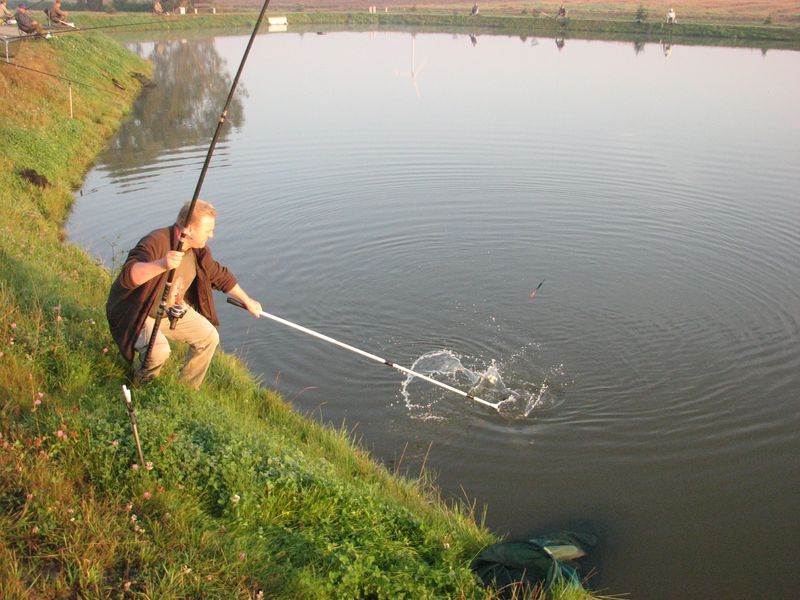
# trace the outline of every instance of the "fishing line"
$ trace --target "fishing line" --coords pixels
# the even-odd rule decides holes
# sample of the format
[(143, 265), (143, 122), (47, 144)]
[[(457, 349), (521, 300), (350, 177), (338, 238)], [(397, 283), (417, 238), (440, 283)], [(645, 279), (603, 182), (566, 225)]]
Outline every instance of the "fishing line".
[[(27, 10), (30, 11), (35, 8), (44, 3), (47, 0), (39, 0), (33, 4), (27, 6)], [(15, 16), (11, 17), (15, 19)]]
[(25, 70), (48, 76), (53, 78), (80, 85), (102, 92), (122, 97), (126, 97), (124, 95), (114, 91), (105, 89), (77, 80), (70, 79), (63, 76), (20, 65), (20, 63), (0, 61), (0, 63), (7, 66)]
[[(192, 216), (216, 145), (227, 117), (227, 113), (246, 62), (269, 4), (270, 0), (265, 0), (244, 52), (243, 56), (233, 81), (230, 90), (213, 136), (195, 188), (175, 250), (184, 251), (186, 235), (186, 228), (192, 221)], [(148, 359), (154, 346), (160, 324), (167, 310), (167, 305), (175, 275), (175, 269), (170, 269), (168, 274), (161, 300), (158, 307), (150, 337), (146, 350), (141, 359), (141, 364), (146, 367)]]

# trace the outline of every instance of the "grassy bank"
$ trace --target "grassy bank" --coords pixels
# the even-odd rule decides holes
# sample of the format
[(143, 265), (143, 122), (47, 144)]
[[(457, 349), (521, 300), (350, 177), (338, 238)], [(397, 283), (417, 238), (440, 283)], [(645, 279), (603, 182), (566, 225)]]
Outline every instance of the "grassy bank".
[(558, 20), (550, 17), (527, 15), (490, 14), (472, 17), (462, 12), (432, 12), (409, 11), (400, 13), (336, 13), (332, 12), (310, 13), (287, 13), (291, 26), (330, 24), (343, 26), (400, 27), (414, 27), (448, 29), (473, 32), (484, 31), (498, 34), (534, 36), (568, 35), (574, 37), (595, 37), (599, 35), (610, 37), (645, 37), (658, 38), (669, 36), (674, 40), (723, 40), (729, 44), (773, 42), (783, 46), (800, 47), (800, 27), (732, 24), (696, 23), (665, 25), (659, 20), (638, 22), (632, 18), (570, 18)]
[[(259, 386), (235, 357), (218, 354), (202, 392), (193, 392), (176, 382), (177, 356), (156, 382), (134, 393), (146, 464), (139, 464), (120, 390), (127, 373), (107, 331), (103, 306), (112, 275), (81, 250), (63, 241), (62, 229), (75, 189), (149, 73), (149, 66), (103, 36), (91, 34), (25, 42), (16, 49), (15, 63), (72, 80), (74, 119), (69, 119), (69, 85), (65, 80), (2, 65), (0, 99), (15, 111), (0, 127), (0, 208), (5, 219), (0, 227), (0, 598), (494, 598), (477, 583), (468, 566), (473, 556), (496, 537), (478, 525), (470, 507), (444, 502), (426, 476), (410, 479), (388, 471), (352, 442), (347, 431), (332, 431), (297, 415), (275, 394)], [(584, 593), (567, 588), (554, 598), (586, 598)]]
[[(399, 8), (374, 14), (361, 11), (270, 11), (288, 18), (290, 30), (298, 30), (330, 27), (337, 28), (391, 29), (411, 27), (476, 33), (481, 32), (520, 36), (563, 36), (594, 38), (660, 39), (668, 36), (674, 42), (698, 43), (702, 41), (732, 45), (767, 45), (800, 49), (800, 27), (796, 24), (768, 24), (749, 21), (721, 22), (698, 20), (665, 25), (660, 17), (646, 12), (639, 21), (634, 13), (597, 10), (565, 19), (555, 19), (546, 11), (536, 9), (505, 12), (497, 10), (473, 17), (464, 9), (432, 9)], [(75, 20), (81, 27), (99, 27), (112, 26), (119, 29), (174, 30), (209, 28), (252, 28), (257, 13), (228, 12), (215, 15), (207, 14), (159, 17), (143, 13), (75, 13)]]

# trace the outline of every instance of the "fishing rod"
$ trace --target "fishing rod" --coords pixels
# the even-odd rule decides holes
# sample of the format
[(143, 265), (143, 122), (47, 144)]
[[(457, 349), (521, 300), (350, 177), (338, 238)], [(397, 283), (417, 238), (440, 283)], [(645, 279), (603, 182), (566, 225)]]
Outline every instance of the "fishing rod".
[(77, 30), (78, 28), (72, 23), (67, 22), (61, 19), (60, 19), (50, 16), (50, 20), (52, 23), (56, 23), (72, 30)]
[[(406, 374), (414, 376), (466, 398), (499, 411), (499, 404), (492, 403), (427, 376), (345, 343), (290, 321), (261, 310), (257, 312), (262, 316), (312, 336), (360, 355), (373, 361), (386, 365)], [(245, 305), (237, 299), (228, 296), (227, 302), (240, 308), (247, 310)]]
[[(178, 21), (178, 18), (168, 17), (158, 18), (157, 21), (152, 20), (130, 22), (126, 23), (119, 23), (107, 25), (100, 25), (89, 27), (81, 27), (73, 25), (57, 19), (54, 20), (67, 28), (59, 29), (45, 28), (46, 32), (52, 35), (58, 35), (91, 31), (101, 29), (129, 27), (134, 28), (140, 26), (152, 26), (156, 23)], [(13, 39), (24, 39), (33, 38), (30, 35), (23, 35)]]
[[(69, 33), (74, 33), (90, 31), (101, 29), (128, 27), (136, 27), (142, 25), (152, 26), (154, 23), (153, 19), (146, 21), (140, 21), (129, 23), (122, 23), (107, 25), (103, 25), (88, 27), (72, 27), (68, 29), (50, 29), (48, 32), (55, 35), (59, 35)], [(173, 21), (178, 19), (163, 18), (159, 21)]]
[[(51, 36), (83, 32), (98, 29), (102, 29), (122, 27), (135, 27), (139, 25), (152, 25), (152, 21), (145, 21), (130, 23), (98, 26), (83, 28), (75, 26), (60, 20), (55, 20), (59, 23), (63, 24), (66, 28), (59, 28), (53, 29), (48, 26), (43, 31)], [(36, 35), (24, 34), (12, 38), (8, 38), (9, 41), (29, 41), (37, 38)]]
[[(270, 0), (265, 0), (245, 50), (231, 87), (212, 139), (191, 201), (175, 249), (183, 252), (186, 235), (186, 227), (191, 223), (194, 210), (214, 151), (223, 126), (226, 120), (228, 110), (232, 100), (247, 59), (269, 4)], [(175, 275), (175, 269), (170, 269), (168, 274), (164, 289), (155, 318), (146, 350), (142, 358), (142, 365), (146, 367), (148, 359), (152, 351), (162, 319), (167, 310), (167, 304)]]
[[(33, 4), (27, 5), (27, 8), (29, 11), (37, 7), (45, 2), (47, 0), (39, 0)], [(24, 4), (24, 3), (25, 2), (21, 3)]]
[(68, 78), (55, 74), (39, 70), (21, 65), (15, 62), (6, 62), (0, 61), (0, 64), (7, 65), (7, 66), (29, 71), (47, 76), (70, 83), (84, 86), (94, 90), (123, 97), (123, 95), (113, 91), (104, 89), (81, 81)]

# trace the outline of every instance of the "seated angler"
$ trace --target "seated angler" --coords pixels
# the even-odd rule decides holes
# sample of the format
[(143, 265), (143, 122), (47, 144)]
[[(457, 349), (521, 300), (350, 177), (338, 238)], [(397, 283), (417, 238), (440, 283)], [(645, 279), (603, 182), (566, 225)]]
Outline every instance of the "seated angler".
[(66, 21), (68, 17), (68, 12), (61, 9), (61, 0), (54, 0), (53, 4), (49, 11), (49, 16), (52, 21), (61, 24), (67, 24)]
[[(23, 32), (29, 34), (35, 34), (40, 35), (44, 33), (44, 27), (31, 17), (26, 5), (24, 4), (19, 4), (15, 16), (18, 28)], [(47, 37), (51, 36), (48, 32)]]
[[(125, 359), (132, 364), (136, 351), (140, 354), (139, 364), (134, 369), (132, 380), (134, 385), (143, 385), (157, 376), (170, 354), (169, 339), (185, 342), (190, 347), (179, 377), (190, 387), (197, 390), (202, 383), (219, 342), (218, 321), (211, 290), (219, 290), (240, 300), (254, 316), (260, 317), (261, 304), (249, 296), (239, 285), (234, 275), (216, 261), (206, 243), (214, 234), (216, 211), (210, 203), (198, 200), (189, 219), (190, 202), (183, 206), (174, 225), (152, 231), (139, 241), (129, 253), (121, 271), (112, 285), (106, 305), (106, 312), (112, 335)], [(161, 322), (149, 355), (147, 349), (168, 278), (168, 271), (175, 270), (167, 301), (167, 318)], [(183, 231), (183, 251), (174, 250)]]
[(10, 22), (13, 24), (13, 20), (14, 16), (8, 9), (6, 4), (6, 0), (0, 0), (0, 23), (4, 24)]

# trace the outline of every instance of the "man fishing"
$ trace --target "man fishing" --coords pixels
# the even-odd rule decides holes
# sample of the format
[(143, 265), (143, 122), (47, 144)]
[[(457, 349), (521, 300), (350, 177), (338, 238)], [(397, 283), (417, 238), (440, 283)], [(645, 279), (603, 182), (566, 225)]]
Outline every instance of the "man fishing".
[(50, 19), (54, 22), (63, 25), (69, 25), (66, 21), (68, 17), (68, 12), (61, 8), (61, 0), (54, 0), (53, 4), (48, 13)]
[[(181, 209), (174, 225), (152, 231), (140, 240), (129, 253), (120, 273), (112, 284), (106, 306), (106, 312), (112, 335), (125, 359), (133, 364), (135, 352), (140, 352), (139, 366), (135, 367), (132, 379), (133, 385), (143, 385), (157, 376), (170, 353), (169, 339), (185, 342), (190, 347), (179, 377), (190, 387), (199, 390), (219, 341), (218, 320), (212, 296), (213, 288), (239, 299), (246, 309), (258, 318), (261, 304), (252, 298), (240, 287), (232, 273), (215, 261), (206, 243), (213, 238), (216, 216), (216, 209), (208, 202), (197, 200), (190, 222), (186, 223), (191, 203), (186, 203)], [(160, 326), (146, 365), (144, 359), (169, 272), (174, 269), (175, 273), (167, 303), (168, 327)], [(182, 232), (184, 236), (184, 251), (173, 250)]]
[[(30, 16), (29, 12), (25, 4), (18, 5), (15, 17), (19, 29), (25, 33), (30, 34), (35, 34), (39, 36), (44, 33), (44, 27)], [(50, 39), (50, 34), (47, 32), (46, 38)]]

